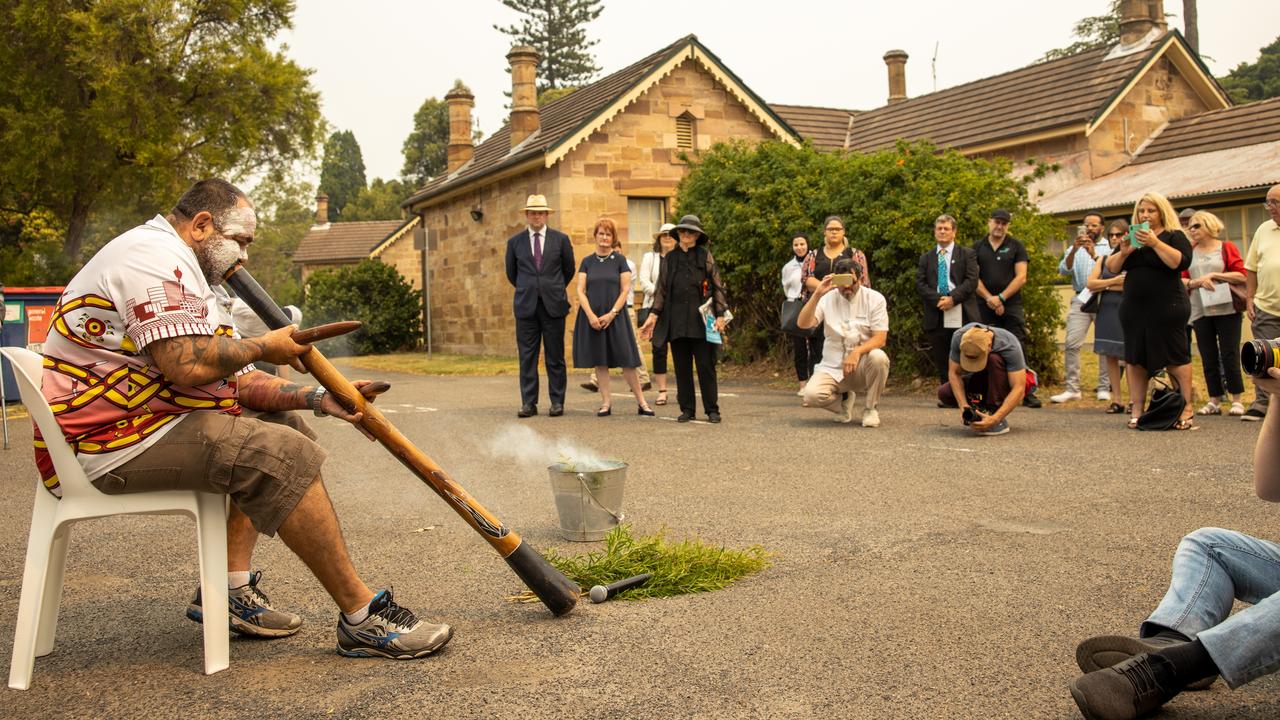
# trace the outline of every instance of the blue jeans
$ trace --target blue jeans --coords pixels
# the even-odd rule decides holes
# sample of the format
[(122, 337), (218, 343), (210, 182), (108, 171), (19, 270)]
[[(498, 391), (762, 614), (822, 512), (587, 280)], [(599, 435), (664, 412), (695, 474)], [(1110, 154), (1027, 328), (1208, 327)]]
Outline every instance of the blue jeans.
[[(1280, 669), (1280, 545), (1237, 532), (1218, 528), (1202, 528), (1182, 538), (1174, 557), (1170, 587), (1158, 607), (1142, 625), (1140, 635), (1146, 638), (1166, 628), (1200, 640), (1214, 661), (1227, 685), (1234, 688)], [(1253, 606), (1228, 617), (1235, 598)]]

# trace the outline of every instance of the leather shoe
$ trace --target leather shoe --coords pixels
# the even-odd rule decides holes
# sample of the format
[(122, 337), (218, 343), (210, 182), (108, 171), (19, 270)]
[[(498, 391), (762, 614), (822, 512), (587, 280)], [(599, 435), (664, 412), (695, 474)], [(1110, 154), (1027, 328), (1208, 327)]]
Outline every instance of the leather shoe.
[(549, 416), (554, 417), (558, 417), (564, 415), (564, 407), (562, 403), (552, 403), (549, 410)]
[(536, 404), (529, 404), (521, 407), (517, 414), (518, 418), (526, 418), (536, 416), (538, 411)]
[(708, 420), (710, 423), (717, 424), (721, 422), (721, 417), (720, 413), (716, 412), (712, 412), (708, 414)]
[(694, 419), (694, 413), (690, 412), (682, 412), (677, 418), (677, 422), (682, 423), (686, 423)]

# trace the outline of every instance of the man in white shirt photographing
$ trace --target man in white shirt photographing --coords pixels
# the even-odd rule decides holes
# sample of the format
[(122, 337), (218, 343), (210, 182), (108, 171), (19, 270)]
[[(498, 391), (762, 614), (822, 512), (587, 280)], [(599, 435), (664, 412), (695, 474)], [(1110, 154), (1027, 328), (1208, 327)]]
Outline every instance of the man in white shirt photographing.
[(819, 407), (836, 414), (836, 422), (851, 423), (857, 392), (864, 395), (861, 426), (871, 428), (880, 426), (877, 404), (888, 378), (890, 361), (883, 349), (887, 341), (888, 319), (885, 297), (878, 292), (862, 285), (863, 267), (847, 258), (835, 261), (832, 273), (825, 277), (800, 312), (796, 325), (805, 329), (823, 324), (825, 336), (822, 357), (803, 391), (803, 406)]

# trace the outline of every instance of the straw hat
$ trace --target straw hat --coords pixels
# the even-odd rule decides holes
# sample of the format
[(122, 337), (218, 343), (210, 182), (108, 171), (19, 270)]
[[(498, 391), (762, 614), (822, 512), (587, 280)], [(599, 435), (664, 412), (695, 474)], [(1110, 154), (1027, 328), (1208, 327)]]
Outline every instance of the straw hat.
[(671, 223), (663, 223), (658, 230), (653, 236), (653, 240), (658, 240), (661, 236), (670, 234), (675, 227), (675, 225)]
[(540, 194), (533, 194), (528, 196), (525, 207), (522, 209), (527, 212), (530, 211), (553, 212), (553, 210), (549, 207), (545, 196)]

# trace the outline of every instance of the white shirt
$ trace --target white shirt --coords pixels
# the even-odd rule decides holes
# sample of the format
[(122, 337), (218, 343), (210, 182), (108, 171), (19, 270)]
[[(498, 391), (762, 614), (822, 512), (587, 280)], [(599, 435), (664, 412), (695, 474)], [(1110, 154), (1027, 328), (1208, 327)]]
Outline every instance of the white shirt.
[(644, 294), (641, 308), (651, 308), (653, 301), (660, 270), (661, 256), (658, 252), (649, 251), (642, 257), (639, 275), (633, 280)]
[(889, 326), (886, 301), (882, 294), (869, 288), (861, 287), (851, 300), (847, 300), (839, 290), (834, 290), (821, 297), (815, 309), (815, 318), (824, 324), (825, 338), (822, 359), (815, 369), (829, 375), (839, 382), (844, 378), (843, 363), (848, 352), (870, 339), (875, 332), (888, 332)]
[(784, 265), (781, 271), (781, 280), (786, 300), (794, 300), (800, 298), (802, 289), (801, 280), (802, 270), (800, 258), (793, 257), (789, 262)]
[(945, 247), (940, 244), (935, 247), (939, 256), (945, 263), (947, 274), (948, 287), (954, 291), (950, 277), (950, 270), (953, 259), (953, 252), (955, 245), (954, 241)]
[(534, 234), (537, 232), (542, 243), (542, 250), (545, 251), (548, 226), (544, 226), (539, 230), (534, 230), (531, 226), (526, 226), (530, 239), (530, 249), (532, 254), (536, 257), (538, 256), (539, 252), (535, 250)]
[(626, 302), (625, 307), (630, 308), (633, 306), (633, 301), (635, 288), (636, 268), (633, 262), (629, 259), (626, 260), (629, 271), (632, 276), (632, 286), (631, 291), (627, 293)]

